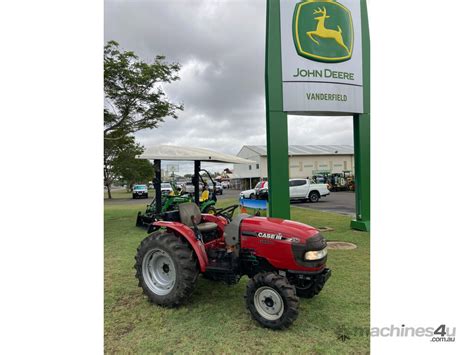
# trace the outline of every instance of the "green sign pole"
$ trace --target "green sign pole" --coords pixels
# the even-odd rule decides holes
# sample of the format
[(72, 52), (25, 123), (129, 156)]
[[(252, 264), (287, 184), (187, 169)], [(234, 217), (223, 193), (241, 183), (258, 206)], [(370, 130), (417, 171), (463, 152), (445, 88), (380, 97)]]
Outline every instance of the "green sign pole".
[[(266, 69), (265, 73), (266, 95), (267, 152), (268, 160), (268, 174), (270, 191), (269, 196), (269, 215), (273, 217), (290, 218), (289, 190), (288, 143), (287, 113), (283, 111), (282, 56), (281, 45), (280, 8), (280, 0), (267, 0), (266, 37)], [(351, 222), (351, 228), (359, 230), (368, 231), (370, 227), (370, 52), (368, 18), (366, 0), (360, 0), (361, 22), (363, 97), (363, 113), (353, 114), (354, 130), (356, 188), (356, 219)], [(331, 18), (326, 11), (340, 11), (340, 22), (343, 17), (342, 9), (348, 10), (334, 0), (307, 0), (298, 3), (299, 10), (303, 7), (311, 9), (309, 22), (316, 21), (321, 24), (311, 31), (304, 27), (307, 36), (313, 33), (318, 38), (328, 36), (334, 39), (336, 44), (343, 47), (347, 50), (346, 42), (339, 33), (347, 33), (347, 29), (342, 29), (339, 25), (337, 33), (335, 29), (335, 24), (328, 24), (329, 30), (322, 20)], [(319, 107), (309, 114), (324, 114), (324, 110), (317, 111)], [(304, 12), (299, 11), (295, 17), (298, 24), (298, 14), (304, 17)], [(311, 39), (319, 45), (319, 39)]]
[(363, 101), (364, 99), (364, 113), (355, 115), (353, 120), (354, 138), (355, 170), (356, 196), (356, 219), (351, 221), (351, 228), (363, 231), (370, 231), (370, 43), (367, 6), (365, 0), (361, 0), (361, 19), (362, 41), (362, 53), (364, 92)]
[(276, 217), (290, 219), (290, 210), (289, 187), (288, 138), (287, 115), (283, 110), (282, 76), (281, 63), (281, 44), (280, 21), (280, 0), (267, 0), (266, 25), (266, 53), (265, 60), (266, 64), (265, 73), (266, 97), (266, 113), (268, 172), (269, 186), (269, 216)]

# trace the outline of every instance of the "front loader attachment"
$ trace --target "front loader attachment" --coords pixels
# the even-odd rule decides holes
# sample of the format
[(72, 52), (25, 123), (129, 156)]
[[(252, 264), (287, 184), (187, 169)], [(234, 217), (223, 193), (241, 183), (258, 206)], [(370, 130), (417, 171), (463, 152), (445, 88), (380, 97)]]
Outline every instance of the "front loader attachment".
[(146, 214), (148, 213), (142, 214), (142, 212), (138, 212), (136, 220), (136, 226), (139, 227), (148, 228), (150, 224), (156, 221), (157, 220), (154, 214)]

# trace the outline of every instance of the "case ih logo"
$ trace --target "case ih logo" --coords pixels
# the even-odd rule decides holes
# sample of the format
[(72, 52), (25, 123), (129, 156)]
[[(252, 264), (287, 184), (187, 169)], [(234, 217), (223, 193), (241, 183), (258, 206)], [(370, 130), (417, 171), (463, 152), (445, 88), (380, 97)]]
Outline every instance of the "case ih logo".
[(265, 233), (259, 232), (257, 235), (258, 237), (263, 238), (269, 239), (282, 240), (283, 238), (282, 234), (281, 233), (275, 234)]
[(294, 11), (293, 20), (293, 38), (297, 53), (301, 56), (311, 60), (322, 62), (341, 62), (349, 60), (352, 56), (354, 37), (352, 19), (351, 13), (347, 8), (333, 0), (307, 0), (297, 4)]

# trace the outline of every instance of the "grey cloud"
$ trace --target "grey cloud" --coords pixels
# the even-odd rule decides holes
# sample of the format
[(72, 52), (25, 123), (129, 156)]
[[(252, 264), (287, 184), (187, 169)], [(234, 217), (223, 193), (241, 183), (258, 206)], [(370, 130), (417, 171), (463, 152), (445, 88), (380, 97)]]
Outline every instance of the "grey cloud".
[[(184, 103), (185, 109), (176, 120), (169, 118), (156, 129), (141, 131), (136, 134), (138, 141), (144, 144), (172, 144), (197, 146), (236, 154), (244, 144), (265, 144), (265, 107), (264, 76), (265, 28), (265, 1), (182, 0), (166, 1), (119, 1), (105, 0), (105, 40), (116, 39), (124, 49), (135, 51), (142, 59), (151, 61), (157, 54), (165, 55), (169, 61), (176, 61), (182, 64), (181, 80), (165, 87), (168, 97), (175, 102)], [(289, 144), (352, 144), (352, 118), (299, 117), (293, 116), (289, 118)]]

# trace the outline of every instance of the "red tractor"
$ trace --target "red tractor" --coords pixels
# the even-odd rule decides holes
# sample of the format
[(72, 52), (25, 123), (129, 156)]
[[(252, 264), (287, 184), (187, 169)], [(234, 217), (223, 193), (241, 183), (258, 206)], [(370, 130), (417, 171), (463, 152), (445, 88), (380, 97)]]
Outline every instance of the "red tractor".
[(254, 318), (263, 326), (274, 329), (281, 329), (290, 326), (298, 316), (299, 297), (312, 297), (320, 292), (331, 273), (325, 265), (327, 254), (325, 238), (315, 228), (298, 222), (273, 218), (259, 217), (242, 214), (231, 220), (232, 213), (238, 206), (234, 205), (213, 215), (202, 214), (196, 204), (192, 203), (179, 204), (179, 210), (167, 213), (167, 221), (157, 221), (152, 223), (153, 232), (142, 241), (137, 251), (135, 268), (139, 284), (152, 302), (162, 306), (178, 306), (189, 299), (195, 287), (199, 273), (203, 273), (205, 277), (230, 284), (236, 284), (242, 275), (248, 275), (250, 279), (245, 296), (247, 307)]
[[(244, 274), (250, 278), (248, 283), (245, 297), (247, 307), (255, 320), (263, 326), (273, 329), (283, 329), (288, 327), (296, 320), (298, 313), (299, 297), (310, 298), (318, 294), (331, 274), (330, 269), (326, 268), (327, 251), (325, 239), (317, 229), (294, 221), (241, 214), (232, 218), (238, 204), (219, 210), (216, 215), (201, 214), (199, 207), (194, 202), (178, 204), (179, 210), (162, 213), (159, 220), (151, 223), (149, 230), (150, 234), (142, 241), (137, 250), (135, 267), (139, 285), (151, 301), (159, 306), (176, 307), (189, 300), (201, 272), (206, 278), (235, 285)], [(197, 172), (199, 167), (195, 166)]]

